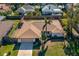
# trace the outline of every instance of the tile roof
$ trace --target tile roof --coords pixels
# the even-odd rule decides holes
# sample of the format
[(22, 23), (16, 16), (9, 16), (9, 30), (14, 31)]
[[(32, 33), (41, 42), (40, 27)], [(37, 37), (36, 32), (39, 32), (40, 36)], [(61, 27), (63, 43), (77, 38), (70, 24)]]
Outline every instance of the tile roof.
[[(24, 23), (21, 29), (18, 29), (18, 35), (16, 31), (14, 37), (15, 38), (38, 38), (42, 35), (40, 35), (42, 30), (42, 28), (44, 24), (44, 22), (34, 22), (30, 23), (24, 22)], [(51, 25), (47, 25), (47, 31), (51, 31), (53, 33), (59, 33), (64, 34), (63, 28), (62, 27), (58, 20), (54, 20)]]
[(9, 31), (12, 27), (13, 23), (12, 21), (4, 21), (0, 22), (0, 37), (4, 37)]
[(35, 10), (35, 8), (33, 6), (29, 5), (25, 5), (21, 7), (17, 10), (20, 14), (21, 13), (32, 12), (36, 11)]
[(0, 12), (10, 11), (11, 10), (10, 5), (4, 4), (0, 4)]

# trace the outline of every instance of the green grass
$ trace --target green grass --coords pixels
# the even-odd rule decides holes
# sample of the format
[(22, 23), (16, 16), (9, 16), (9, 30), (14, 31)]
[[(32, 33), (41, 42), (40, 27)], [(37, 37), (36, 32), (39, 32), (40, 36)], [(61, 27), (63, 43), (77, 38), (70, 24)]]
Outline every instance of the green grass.
[(20, 44), (17, 43), (16, 45), (14, 44), (6, 45), (1, 47), (0, 50), (0, 56), (3, 56), (5, 52), (6, 53), (11, 52), (10, 56), (17, 56), (19, 50)]
[(47, 56), (61, 56), (66, 55), (64, 53), (63, 46), (51, 46), (53, 47), (49, 47), (46, 53)]
[(66, 29), (67, 31), (68, 22), (67, 18), (63, 18), (65, 19), (61, 19), (61, 23), (65, 31)]
[(9, 44), (11, 45), (6, 45), (1, 47), (0, 50), (0, 56), (3, 56), (5, 52), (6, 53), (7, 53), (13, 50), (14, 46), (14, 44)]
[[(48, 48), (46, 52), (45, 51), (45, 56), (65, 56), (66, 55), (63, 48), (63, 42), (50, 42), (52, 43), (48, 44)], [(34, 56), (38, 56), (38, 53), (40, 49), (33, 49), (32, 54)]]
[(63, 46), (52, 46), (47, 48), (49, 49), (47, 50), (45, 55), (48, 56), (64, 56), (65, 54), (63, 48)]
[(39, 50), (33, 50), (32, 53), (33, 51), (32, 56), (38, 56), (38, 54)]
[[(50, 46), (49, 48), (48, 46), (47, 52), (46, 50), (45, 56), (65, 56), (65, 55), (64, 51), (63, 46)], [(32, 52), (34, 53), (31, 55), (35, 56), (39, 56), (38, 55), (39, 50), (33, 50)]]
[(65, 18), (66, 19), (61, 19), (62, 24), (63, 26), (67, 26), (68, 22), (69, 21)]
[(15, 20), (14, 24), (12, 29), (8, 35), (10, 37), (11, 37), (13, 33), (16, 29), (20, 21), (19, 20)]
[(17, 56), (20, 46), (20, 43), (18, 43), (18, 45), (17, 43), (11, 53), (11, 56)]
[[(51, 42), (51, 44), (49, 45), (45, 55), (48, 56), (64, 56), (65, 54), (63, 47), (63, 42)], [(50, 47), (50, 45), (51, 45), (51, 46)]]

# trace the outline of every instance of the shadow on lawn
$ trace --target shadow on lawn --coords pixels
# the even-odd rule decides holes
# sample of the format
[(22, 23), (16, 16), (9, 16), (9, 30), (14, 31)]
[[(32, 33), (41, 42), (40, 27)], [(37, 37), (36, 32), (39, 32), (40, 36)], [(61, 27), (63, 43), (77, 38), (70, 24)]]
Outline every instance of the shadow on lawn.
[(38, 56), (45, 56), (45, 54), (48, 48), (48, 46), (46, 46), (46, 48), (41, 51), (39, 51)]

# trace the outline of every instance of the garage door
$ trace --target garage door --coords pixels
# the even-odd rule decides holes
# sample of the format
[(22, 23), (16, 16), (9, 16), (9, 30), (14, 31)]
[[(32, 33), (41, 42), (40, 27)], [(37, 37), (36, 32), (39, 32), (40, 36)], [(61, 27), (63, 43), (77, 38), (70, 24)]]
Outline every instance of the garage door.
[(34, 42), (35, 39), (20, 39), (17, 41), (22, 42)]

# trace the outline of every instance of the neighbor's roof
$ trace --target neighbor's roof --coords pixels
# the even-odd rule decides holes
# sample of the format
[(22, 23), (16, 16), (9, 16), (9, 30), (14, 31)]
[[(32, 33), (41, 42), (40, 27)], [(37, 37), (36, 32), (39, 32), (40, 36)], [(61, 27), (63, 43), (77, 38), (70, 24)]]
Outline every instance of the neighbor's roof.
[(0, 24), (0, 37), (4, 37), (9, 31), (12, 27), (13, 23), (12, 21), (1, 21)]
[(4, 16), (0, 16), (0, 21), (4, 19), (6, 17)]
[(23, 6), (17, 10), (18, 12), (22, 13), (31, 12), (35, 11), (35, 8), (33, 6), (29, 5), (25, 5)]
[(3, 3), (1, 4), (0, 5), (0, 12), (10, 11), (11, 10), (10, 5)]
[[(44, 24), (44, 22), (34, 22), (30, 23), (24, 22), (23, 27), (22, 25), (21, 29), (18, 29), (15, 33), (14, 38), (39, 38), (41, 35), (42, 28)], [(58, 20), (54, 20), (51, 25), (47, 25), (47, 31), (51, 31), (53, 33), (59, 33), (64, 34), (64, 33), (63, 29)], [(18, 33), (17, 34), (17, 32), (18, 32)]]
[(52, 12), (54, 8), (55, 9), (59, 9), (58, 8), (57, 6), (52, 4), (47, 4), (49, 5), (45, 5), (42, 9), (42, 11), (48, 11)]

